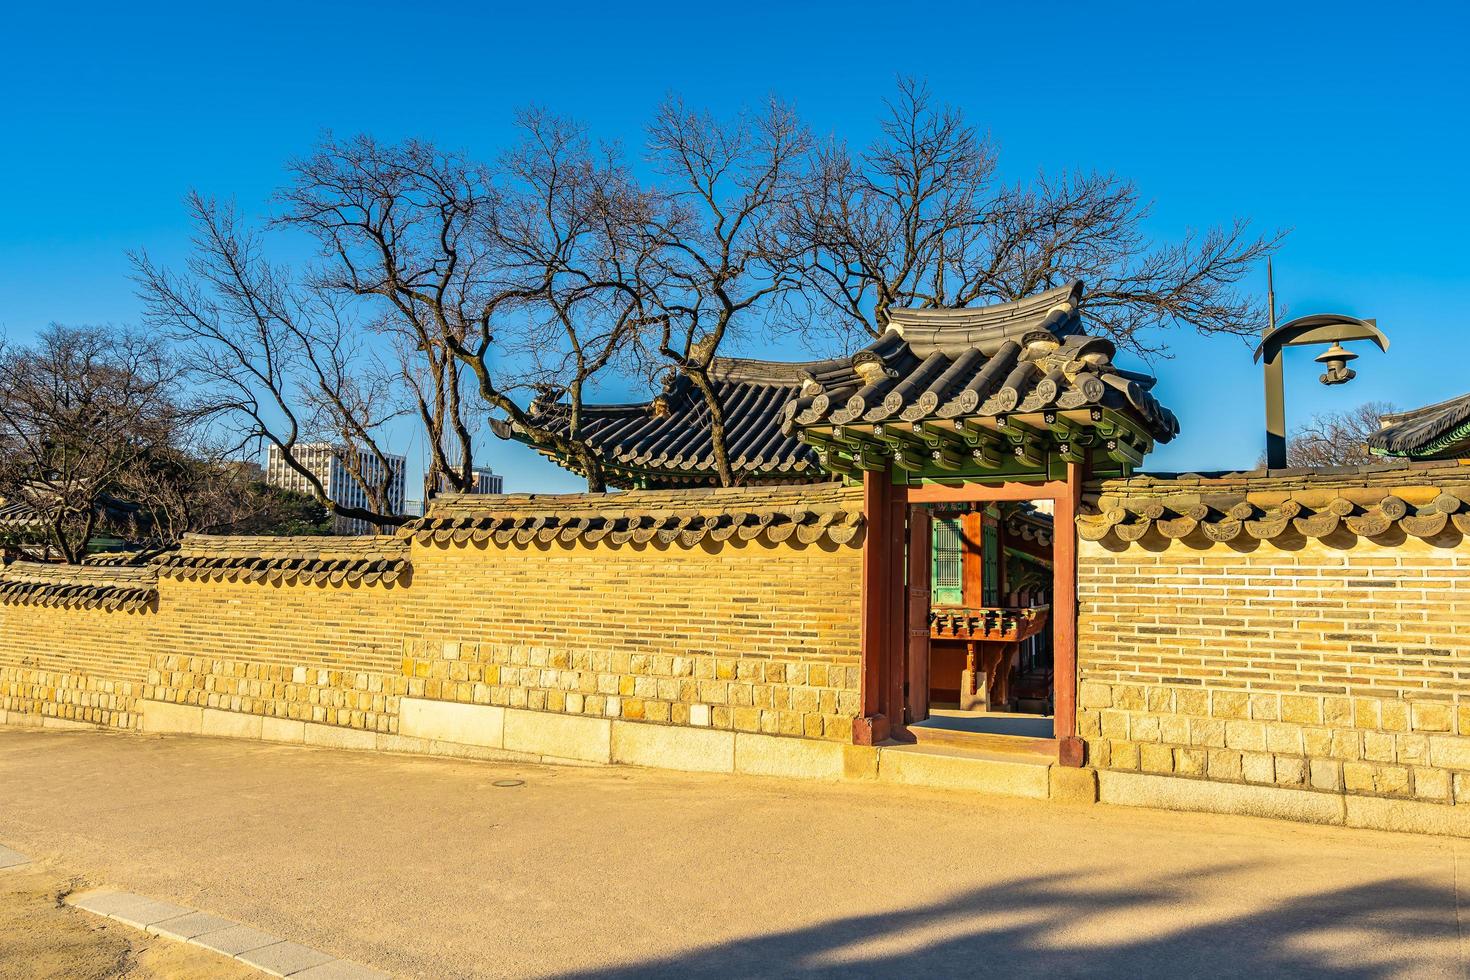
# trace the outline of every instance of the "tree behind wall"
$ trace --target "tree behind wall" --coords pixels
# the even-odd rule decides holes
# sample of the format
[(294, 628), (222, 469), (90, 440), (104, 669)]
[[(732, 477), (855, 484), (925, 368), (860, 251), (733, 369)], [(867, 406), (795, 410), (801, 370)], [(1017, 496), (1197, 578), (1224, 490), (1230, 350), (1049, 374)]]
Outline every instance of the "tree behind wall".
[(1382, 427), (1381, 418), (1397, 411), (1390, 402), (1368, 402), (1346, 411), (1321, 413), (1313, 416), (1302, 426), (1291, 433), (1287, 445), (1287, 466), (1292, 467), (1324, 467), (1358, 465), (1374, 462), (1376, 458), (1367, 448), (1367, 438)]
[(52, 326), (43, 331), (33, 346), (0, 347), (0, 498), (25, 502), (39, 519), (41, 540), (67, 563), (80, 561), (108, 506), (140, 462), (172, 445), (188, 427), (188, 417), (176, 403), (178, 368), (155, 338), (111, 328)]

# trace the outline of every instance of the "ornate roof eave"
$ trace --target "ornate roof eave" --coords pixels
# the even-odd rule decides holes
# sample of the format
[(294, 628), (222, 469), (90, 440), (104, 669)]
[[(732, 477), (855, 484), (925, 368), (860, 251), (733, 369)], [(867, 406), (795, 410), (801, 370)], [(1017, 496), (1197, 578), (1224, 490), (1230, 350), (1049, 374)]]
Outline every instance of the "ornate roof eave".
[(16, 561), (0, 569), (0, 603), (69, 608), (84, 608), (136, 612), (148, 609), (156, 597), (156, 574), (152, 568), (78, 565), (60, 565), (38, 562)]
[(830, 483), (786, 489), (756, 489), (636, 490), (620, 494), (548, 494), (514, 495), (488, 501), (483, 495), (447, 495), (437, 500), (430, 514), (408, 525), (405, 530), (419, 545), (452, 545), (493, 541), (520, 545), (606, 541), (612, 545), (658, 543), (692, 548), (708, 538), (714, 541), (762, 539), (779, 543), (793, 537), (805, 545), (827, 540), (837, 544), (857, 543), (863, 524), (861, 492)]
[(1169, 478), (1138, 477), (1133, 480), (1103, 482), (1090, 512), (1076, 519), (1082, 539), (1125, 546), (1151, 537), (1167, 541), (1193, 538), (1215, 543), (1355, 537), (1378, 539), (1399, 533), (1428, 540), (1445, 533), (1470, 534), (1470, 477), (1459, 468), (1416, 465), (1351, 468), (1313, 472), (1292, 471)]
[(1153, 450), (1154, 440), (1136, 421), (1116, 410), (1096, 408), (1040, 411), (945, 420), (903, 421), (807, 427), (798, 436), (816, 449), (823, 468), (853, 478), (865, 470), (885, 470), (891, 465), (912, 479), (1022, 480), (1051, 478), (1056, 464), (1089, 463), (1097, 475), (1127, 475)]
[(230, 536), (186, 535), (179, 548), (155, 560), (158, 575), (176, 580), (335, 585), (340, 584), (392, 585), (409, 572), (408, 541), (402, 535), (324, 536)]

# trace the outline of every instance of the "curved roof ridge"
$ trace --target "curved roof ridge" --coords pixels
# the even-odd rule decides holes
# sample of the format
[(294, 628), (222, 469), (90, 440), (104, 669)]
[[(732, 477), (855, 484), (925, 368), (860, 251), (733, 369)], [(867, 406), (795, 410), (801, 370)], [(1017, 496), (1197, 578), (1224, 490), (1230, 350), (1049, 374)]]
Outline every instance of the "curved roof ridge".
[(712, 380), (739, 383), (797, 386), (809, 375), (821, 373), (846, 365), (850, 358), (837, 358), (795, 362), (726, 357), (714, 357), (709, 368), (709, 375)]
[(1080, 305), (1084, 289), (1082, 281), (1073, 280), (1065, 285), (1015, 300), (978, 307), (893, 309), (889, 311), (889, 329), (902, 337), (920, 358), (940, 349), (952, 356), (963, 348), (978, 347), (989, 356), (1007, 339), (1017, 339), (1034, 330), (1046, 330), (1059, 339), (1081, 331)]

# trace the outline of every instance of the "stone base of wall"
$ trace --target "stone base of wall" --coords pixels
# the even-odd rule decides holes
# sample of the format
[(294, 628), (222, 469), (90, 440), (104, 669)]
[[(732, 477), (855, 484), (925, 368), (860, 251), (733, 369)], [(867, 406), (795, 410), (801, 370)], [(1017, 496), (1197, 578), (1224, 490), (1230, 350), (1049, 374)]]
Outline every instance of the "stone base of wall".
[[(876, 747), (839, 744), (824, 740), (705, 729), (417, 698), (403, 698), (395, 734), (219, 708), (144, 699), (139, 702), (140, 729), (148, 733), (240, 738), (366, 751), (396, 752), (497, 761), (558, 764), (621, 764), (693, 772), (720, 773), (832, 782), (866, 782), (906, 788), (955, 790), (1090, 805), (1098, 798), (1094, 771), (1050, 765), (1036, 757), (1010, 760), (947, 749), (905, 745)], [(69, 723), (32, 714), (0, 713), (0, 724), (93, 728), (104, 726)]]
[(829, 781), (877, 779), (877, 749), (815, 740), (692, 728), (404, 697), (395, 734), (150, 700), (140, 702), (143, 732), (249, 738), (350, 749), (402, 752), (504, 761), (632, 765), (692, 772), (729, 773)]
[(1414, 801), (1327, 793), (1270, 786), (1215, 782), (1208, 780), (1105, 770), (1097, 771), (1099, 802), (1167, 810), (1254, 816), (1365, 829), (1470, 837), (1470, 807)]

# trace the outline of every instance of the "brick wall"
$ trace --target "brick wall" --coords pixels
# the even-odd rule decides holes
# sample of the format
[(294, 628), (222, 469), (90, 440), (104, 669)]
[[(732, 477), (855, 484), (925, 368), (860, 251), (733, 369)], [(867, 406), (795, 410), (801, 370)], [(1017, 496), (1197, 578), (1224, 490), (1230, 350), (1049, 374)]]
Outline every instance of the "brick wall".
[(1079, 725), (1092, 766), (1231, 782), (1449, 803), (1470, 803), (1470, 658), (1466, 657), (1470, 594), (1457, 587), (1470, 571), (1470, 548), (1456, 537), (1436, 543), (1411, 538), (1386, 546), (1361, 537), (1341, 546), (1298, 538), (1294, 543), (1254, 542), (1238, 547), (1174, 541), (1147, 547), (1082, 542), (1079, 577)]
[(142, 695), (150, 656), (148, 645), (150, 612), (0, 604), (0, 712), (129, 728), (137, 725), (137, 701)]
[(398, 733), (399, 699), (410, 697), (730, 731), (790, 735), (850, 743), (853, 719), (858, 713), (861, 534), (844, 543), (758, 536), (717, 541), (504, 540), (444, 541), (413, 539), (406, 552), (412, 570), (390, 583), (245, 581), (161, 575), (154, 603), (140, 612), (56, 608), (20, 602), (0, 603), (0, 712), (137, 728), (139, 700), (189, 705), (388, 734)]

